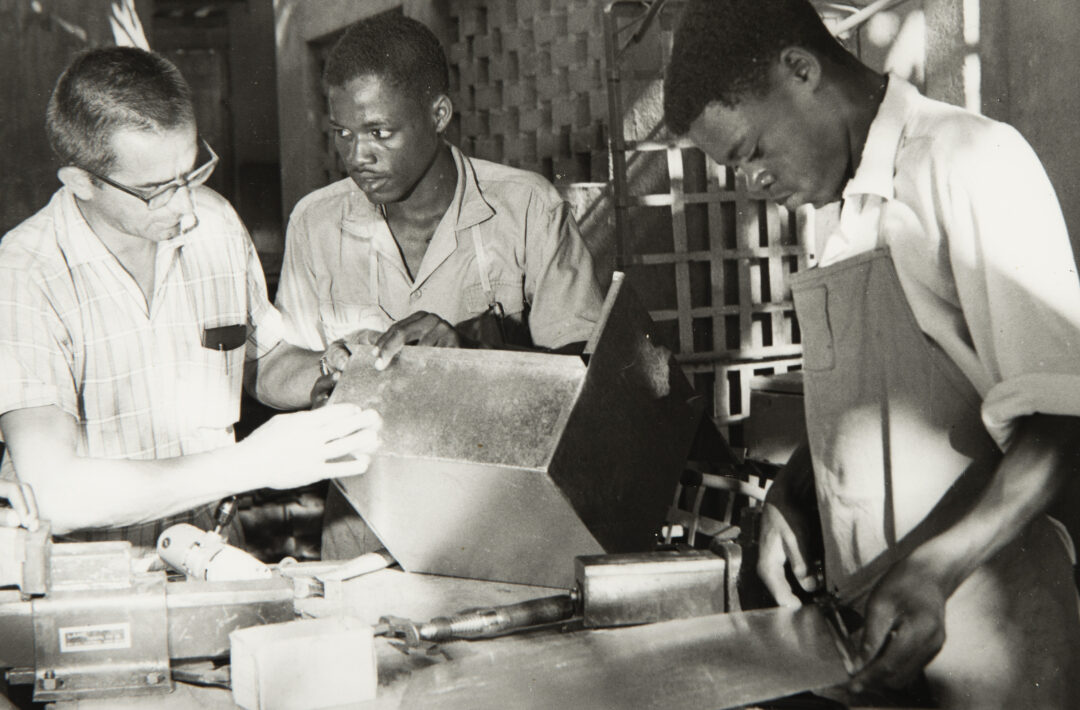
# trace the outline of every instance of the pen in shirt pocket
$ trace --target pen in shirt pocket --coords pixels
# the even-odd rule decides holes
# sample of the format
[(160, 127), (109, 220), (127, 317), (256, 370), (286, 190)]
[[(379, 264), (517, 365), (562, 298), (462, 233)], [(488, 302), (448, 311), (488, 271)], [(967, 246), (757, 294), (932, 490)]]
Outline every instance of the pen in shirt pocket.
[(202, 335), (202, 347), (213, 350), (217, 350), (223, 353), (227, 377), (232, 375), (229, 360), (229, 352), (238, 348), (245, 343), (247, 335), (247, 328), (244, 323), (214, 327), (204, 327)]

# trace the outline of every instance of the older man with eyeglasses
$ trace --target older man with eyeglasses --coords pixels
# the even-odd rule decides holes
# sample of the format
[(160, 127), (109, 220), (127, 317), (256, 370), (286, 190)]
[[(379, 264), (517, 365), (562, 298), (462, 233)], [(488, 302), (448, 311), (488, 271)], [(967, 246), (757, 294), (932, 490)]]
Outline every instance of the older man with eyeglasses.
[(348, 405), (275, 416), (239, 444), (233, 433), (244, 383), (264, 402), (283, 410), (307, 407), (322, 353), (302, 350), (282, 341), (281, 317), (268, 300), (261, 267), (247, 231), (228, 202), (205, 186), (219, 159), (198, 135), (190, 89), (176, 68), (162, 57), (135, 48), (95, 49), (77, 56), (58, 81), (48, 107), (46, 127), (61, 166), (61, 187), (45, 207), (3, 237), (0, 247), (0, 432), (7, 447), (0, 478), (32, 485), (42, 518), (51, 521), (53, 533), (77, 539), (126, 539), (148, 552), (161, 529), (178, 520), (211, 527), (213, 501), (259, 487), (294, 488), (316, 480), (362, 473), (377, 439), (378, 414)]

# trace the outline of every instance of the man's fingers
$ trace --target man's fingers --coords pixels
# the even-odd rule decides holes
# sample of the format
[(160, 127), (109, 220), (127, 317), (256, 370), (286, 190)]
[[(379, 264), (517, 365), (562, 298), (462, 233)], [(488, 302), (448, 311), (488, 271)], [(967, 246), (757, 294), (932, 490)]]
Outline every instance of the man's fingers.
[(323, 453), (326, 460), (336, 459), (347, 454), (357, 455), (370, 453), (376, 449), (379, 443), (378, 432), (374, 427), (354, 432), (342, 437), (326, 443)]
[(328, 401), (340, 377), (340, 372), (334, 372), (329, 375), (324, 375), (317, 379), (311, 393), (311, 408), (314, 409), (321, 407)]
[(0, 498), (7, 499), (11, 507), (3, 510), (9, 514), (9, 519), (15, 522), (5, 522), (4, 527), (16, 527), (21, 525), (29, 527), (30, 516), (30, 510), (25, 497), (25, 488), (17, 481), (4, 480), (0, 484)]
[(339, 339), (330, 344), (324, 354), (323, 359), (332, 372), (338, 372), (344, 369), (351, 355), (348, 345)]
[(356, 331), (347, 338), (347, 345), (353, 346), (354, 351), (357, 347), (367, 346), (371, 346), (375, 345), (383, 334), (383, 332), (367, 329)]
[(460, 340), (457, 333), (450, 324), (433, 316), (431, 326), (418, 339), (417, 344), (427, 346), (457, 348), (460, 344)]
[(371, 457), (365, 454), (361, 454), (350, 459), (326, 463), (322, 470), (323, 478), (341, 478), (363, 474), (370, 468)]
[(770, 565), (765, 569), (759, 568), (759, 575), (779, 606), (797, 608), (801, 606), (801, 602), (791, 590), (785, 574), (783, 564), (779, 565)]
[(405, 329), (394, 327), (387, 331), (377, 342), (372, 351), (375, 358), (374, 366), (376, 370), (385, 370), (408, 341)]
[(860, 693), (869, 688), (878, 688), (884, 685), (898, 687), (909, 681), (924, 665), (922, 658), (910, 644), (904, 643), (900, 636), (898, 622), (883, 635), (871, 629), (866, 629), (862, 646), (857, 663), (862, 668), (852, 679), (849, 685), (854, 692)]
[(18, 512), (12, 508), (0, 508), (0, 527), (9, 528), (18, 527), (22, 525), (22, 521)]
[(818, 585), (818, 580), (809, 567), (801, 544), (790, 526), (785, 525), (781, 527), (780, 533), (785, 553), (793, 574), (802, 589), (808, 592), (816, 592)]
[(322, 442), (327, 442), (336, 440), (364, 430), (377, 431), (381, 426), (382, 421), (378, 413), (370, 409), (362, 409), (353, 403), (339, 403), (321, 408), (310, 413), (313, 417), (311, 422), (313, 434), (319, 437)]
[(763, 531), (757, 567), (759, 577), (779, 605), (789, 607), (799, 607), (801, 603), (791, 590), (785, 575), (784, 567), (786, 559), (783, 543), (779, 532), (773, 526), (769, 530)]
[(405, 345), (413, 343), (424, 346), (459, 347), (461, 339), (451, 325), (437, 315), (425, 312), (417, 312), (393, 325), (377, 340), (372, 352), (375, 359), (375, 369), (382, 370), (388, 366)]
[(28, 512), (27, 518), (23, 523), (30, 531), (35, 531), (40, 527), (39, 518), (39, 514), (35, 496), (32, 489), (29, 484), (23, 483), (19, 483)]

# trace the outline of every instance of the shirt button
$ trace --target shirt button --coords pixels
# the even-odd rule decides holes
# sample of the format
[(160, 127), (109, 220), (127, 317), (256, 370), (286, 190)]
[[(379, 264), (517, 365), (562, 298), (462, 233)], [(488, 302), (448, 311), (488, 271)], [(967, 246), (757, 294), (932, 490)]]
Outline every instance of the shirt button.
[(419, 299), (422, 295), (422, 289), (417, 289), (411, 293), (411, 297), (414, 301), (415, 300)]

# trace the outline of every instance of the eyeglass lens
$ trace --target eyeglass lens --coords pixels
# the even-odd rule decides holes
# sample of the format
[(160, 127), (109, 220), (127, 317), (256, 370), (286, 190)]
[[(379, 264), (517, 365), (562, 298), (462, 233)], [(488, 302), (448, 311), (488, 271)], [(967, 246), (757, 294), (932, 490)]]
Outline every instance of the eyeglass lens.
[(198, 168), (183, 179), (182, 183), (165, 186), (161, 191), (151, 196), (148, 201), (148, 208), (155, 209), (161, 207), (170, 202), (180, 187), (194, 188), (205, 183), (212, 174), (216, 166), (216, 161), (212, 159)]

